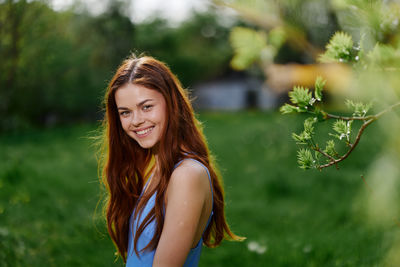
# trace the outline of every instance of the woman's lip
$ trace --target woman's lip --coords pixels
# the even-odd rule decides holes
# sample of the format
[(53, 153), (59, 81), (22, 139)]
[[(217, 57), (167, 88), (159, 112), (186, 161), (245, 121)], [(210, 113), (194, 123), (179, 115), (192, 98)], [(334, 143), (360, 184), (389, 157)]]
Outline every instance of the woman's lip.
[[(155, 126), (151, 126), (149, 127), (143, 128), (136, 130), (134, 130), (134, 133), (139, 137), (145, 137), (151, 133), (154, 127)], [(143, 133), (140, 133), (141, 132)]]
[(150, 128), (155, 127), (153, 126), (149, 126), (147, 127), (146, 127), (134, 130), (134, 132), (137, 132), (149, 129)]

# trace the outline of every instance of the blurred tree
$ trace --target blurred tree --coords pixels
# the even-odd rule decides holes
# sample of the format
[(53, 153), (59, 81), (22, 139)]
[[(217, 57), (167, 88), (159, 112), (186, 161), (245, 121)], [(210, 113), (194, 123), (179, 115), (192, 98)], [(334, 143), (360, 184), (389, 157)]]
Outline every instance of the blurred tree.
[[(304, 85), (311, 86), (318, 74), (328, 76), (328, 89), (340, 87), (347, 79), (348, 69), (339, 65), (329, 67), (315, 63), (317, 57), (323, 50), (323, 46), (338, 27), (336, 14), (328, 1), (318, 1), (314, 0), (298, 1), (287, 0), (279, 1), (239, 0), (232, 1), (214, 0), (218, 4), (235, 9), (242, 18), (250, 24), (250, 26), (233, 28), (230, 37), (230, 41), (234, 51), (234, 56), (230, 63), (234, 69), (241, 70), (251, 67), (258, 67), (264, 75), (269, 88), (279, 93), (286, 92), (294, 85), (300, 83)], [(242, 51), (254, 51), (244, 53)]]
[(0, 116), (2, 119), (2, 124), (12, 121), (5, 115), (9, 115), (12, 104), (12, 100), (15, 96), (13, 90), (15, 87), (21, 48), (21, 26), (23, 17), (26, 10), (26, 1), (18, 1), (8, 0), (1, 4), (0, 15), (0, 56), (1, 60), (0, 69)]
[(211, 9), (205, 13), (195, 13), (191, 19), (184, 22), (178, 27), (170, 27), (164, 19), (156, 18), (151, 22), (143, 24), (137, 28), (135, 47), (138, 51), (146, 52), (168, 63), (173, 71), (177, 74), (185, 87), (187, 87), (194, 83), (220, 74), (226, 71), (231, 57), (232, 53), (227, 37), (229, 36), (229, 29), (219, 24), (216, 11)]
[[(5, 60), (0, 63), (3, 75), (0, 79), (2, 100), (3, 101), (0, 125), (2, 129), (10, 129), (19, 128), (33, 123), (50, 124), (62, 118), (73, 118), (74, 114), (88, 110), (79, 100), (83, 99), (88, 100), (82, 92), (85, 85), (80, 77), (85, 77), (90, 69), (87, 64), (78, 64), (84, 61), (88, 51), (78, 43), (73, 42), (74, 33), (71, 27), (74, 14), (70, 12), (57, 13), (41, 2), (37, 1), (30, 2), (22, 1), (8, 1), (0, 8), (1, 18), (15, 17), (15, 10), (19, 10), (18, 17), (18, 25), (14, 27), (4, 27), (1, 33), (2, 46)], [(2, 25), (9, 25), (3, 21)]]
[(229, 30), (220, 24), (215, 11), (194, 14), (192, 18), (175, 27), (170, 26), (167, 22), (159, 18), (140, 24), (133, 24), (126, 14), (129, 0), (109, 1), (105, 13), (94, 16), (80, 6), (57, 12), (51, 9), (45, 1), (8, 0), (0, 2), (0, 130), (20, 129), (32, 125), (50, 125), (61, 122), (81, 120), (93, 120), (103, 115), (99, 111), (104, 90), (108, 81), (121, 60), (133, 52), (140, 54), (144, 52), (168, 63), (186, 87), (200, 80), (219, 75), (226, 70), (232, 53), (227, 38)]

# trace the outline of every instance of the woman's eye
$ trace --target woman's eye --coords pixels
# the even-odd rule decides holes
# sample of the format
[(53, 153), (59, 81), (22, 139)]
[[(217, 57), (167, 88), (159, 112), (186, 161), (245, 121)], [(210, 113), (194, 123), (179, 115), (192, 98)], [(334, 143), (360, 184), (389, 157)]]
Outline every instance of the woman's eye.
[(144, 111), (151, 109), (152, 107), (152, 105), (145, 105), (144, 107), (143, 105), (143, 110), (146, 110)]
[(129, 111), (123, 111), (119, 113), (121, 114), (119, 115), (123, 116), (127, 116), (129, 113)]

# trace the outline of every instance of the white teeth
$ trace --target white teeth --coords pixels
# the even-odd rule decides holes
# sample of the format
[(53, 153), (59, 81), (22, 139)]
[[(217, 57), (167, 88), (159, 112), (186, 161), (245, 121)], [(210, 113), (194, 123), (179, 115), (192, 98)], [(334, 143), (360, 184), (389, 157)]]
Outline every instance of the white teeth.
[(153, 129), (153, 127), (151, 127), (144, 130), (138, 131), (136, 131), (137, 134), (142, 135), (147, 133)]

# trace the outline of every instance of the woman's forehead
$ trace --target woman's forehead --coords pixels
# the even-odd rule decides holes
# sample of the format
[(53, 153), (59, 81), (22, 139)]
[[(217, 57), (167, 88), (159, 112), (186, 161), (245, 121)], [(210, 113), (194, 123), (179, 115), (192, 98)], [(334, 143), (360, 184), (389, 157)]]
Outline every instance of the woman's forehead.
[(127, 104), (136, 106), (144, 101), (157, 101), (163, 98), (162, 94), (156, 90), (147, 88), (141, 85), (129, 83), (121, 87), (116, 91), (115, 96), (116, 103), (118, 106), (123, 105), (127, 105)]

